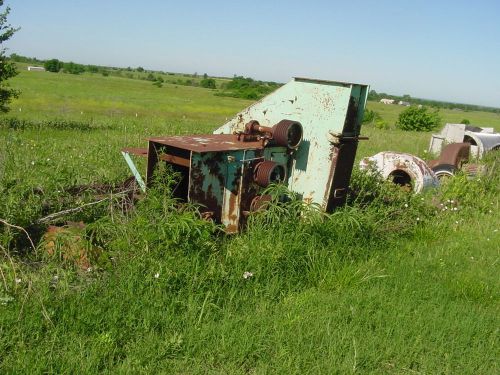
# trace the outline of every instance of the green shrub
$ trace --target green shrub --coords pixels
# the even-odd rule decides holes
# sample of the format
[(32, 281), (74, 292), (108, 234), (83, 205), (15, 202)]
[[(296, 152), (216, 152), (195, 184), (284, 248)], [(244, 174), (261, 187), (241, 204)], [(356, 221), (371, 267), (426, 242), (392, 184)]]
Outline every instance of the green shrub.
[(98, 73), (99, 71), (99, 67), (95, 65), (87, 65), (86, 70), (91, 73)]
[(56, 73), (60, 71), (62, 69), (63, 65), (63, 63), (57, 59), (49, 59), (51, 60), (47, 60), (44, 64), (44, 67), (46, 70), (47, 71)]
[(268, 82), (256, 81), (251, 78), (246, 78), (239, 76), (235, 76), (231, 81), (221, 87), (224, 89), (224, 92), (218, 93), (217, 96), (225, 96), (241, 98), (254, 100), (259, 99), (270, 93), (279, 87), (280, 85), (274, 82)]
[(381, 129), (385, 130), (389, 128), (389, 126), (388, 122), (383, 119), (382, 118), (378, 112), (371, 110), (367, 109), (364, 113), (363, 119), (362, 121), (364, 125), (374, 125), (377, 129)]
[(366, 109), (364, 112), (362, 123), (365, 124), (369, 124), (373, 122), (377, 116), (380, 117), (377, 112), (372, 110)]
[(216, 83), (214, 79), (210, 78), (205, 78), (200, 81), (200, 86), (206, 88), (215, 89), (216, 87)]
[(428, 112), (427, 107), (414, 107), (412, 106), (400, 113), (398, 120), (395, 126), (402, 130), (409, 131), (429, 131), (433, 130), (438, 127), (441, 120), (438, 109), (432, 112)]
[(378, 129), (386, 130), (389, 129), (389, 123), (381, 118), (382, 117), (380, 117), (376, 119), (374, 123), (374, 126)]
[(64, 72), (72, 74), (79, 74), (84, 72), (85, 71), (85, 67), (83, 65), (74, 63), (73, 62), (69, 62), (64, 64)]

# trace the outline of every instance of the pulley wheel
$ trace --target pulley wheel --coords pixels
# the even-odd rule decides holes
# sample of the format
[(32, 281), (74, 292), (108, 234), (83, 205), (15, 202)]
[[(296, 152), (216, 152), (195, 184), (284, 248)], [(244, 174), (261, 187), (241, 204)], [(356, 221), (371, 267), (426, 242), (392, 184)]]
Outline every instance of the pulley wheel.
[(285, 181), (286, 177), (286, 171), (284, 166), (275, 162), (266, 160), (258, 164), (255, 168), (254, 179), (257, 184), (262, 187), (266, 187), (273, 183), (280, 183)]
[(290, 120), (282, 120), (273, 127), (273, 138), (278, 146), (289, 147), (287, 148), (293, 149), (297, 148), (300, 144), (302, 139), (303, 134), (303, 130), (302, 125), (298, 122)]

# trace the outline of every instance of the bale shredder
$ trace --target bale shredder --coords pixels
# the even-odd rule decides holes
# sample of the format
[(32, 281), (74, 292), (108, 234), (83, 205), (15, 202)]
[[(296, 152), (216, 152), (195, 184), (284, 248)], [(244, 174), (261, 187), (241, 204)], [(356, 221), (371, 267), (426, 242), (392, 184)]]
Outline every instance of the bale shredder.
[[(262, 192), (272, 183), (282, 183), (308, 203), (315, 203), (328, 212), (345, 203), (347, 191), (355, 158), (368, 89), (367, 85), (299, 78), (295, 78), (274, 92), (240, 112), (231, 120), (209, 135), (150, 137), (147, 149), (125, 148), (122, 152), (143, 191), (152, 184), (155, 171), (162, 162), (179, 174), (180, 179), (172, 194), (179, 200), (198, 204), (203, 216), (223, 225), (228, 233), (234, 233), (244, 226), (250, 213), (263, 208), (270, 197)], [(147, 157), (146, 183), (143, 181), (129, 154)]]

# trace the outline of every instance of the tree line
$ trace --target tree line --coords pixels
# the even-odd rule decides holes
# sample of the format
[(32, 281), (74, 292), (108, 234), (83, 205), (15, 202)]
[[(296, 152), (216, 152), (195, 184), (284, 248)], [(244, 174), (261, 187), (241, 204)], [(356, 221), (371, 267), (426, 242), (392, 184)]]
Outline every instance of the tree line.
[(161, 88), (165, 83), (179, 85), (201, 87), (211, 89), (220, 89), (215, 95), (234, 97), (255, 100), (259, 99), (273, 91), (281, 85), (280, 83), (255, 80), (249, 77), (234, 75), (231, 80), (223, 81), (217, 81), (213, 78), (209, 77), (206, 72), (201, 76), (196, 72), (193, 74), (178, 74), (167, 72), (147, 70), (140, 66), (136, 68), (129, 67), (125, 68), (110, 67), (91, 65), (85, 65), (72, 62), (65, 62), (58, 59), (41, 60), (34, 57), (30, 57), (22, 56), (14, 53), (10, 55), (10, 61), (38, 65), (43, 65), (45, 69), (49, 72), (57, 73), (61, 72), (73, 74), (80, 74), (85, 72), (92, 73), (100, 73), (104, 76), (112, 75), (126, 78), (146, 80), (151, 82), (155, 86)]
[(389, 99), (393, 99), (396, 101), (404, 101), (409, 102), (412, 104), (420, 105), (435, 108), (439, 108), (455, 110), (470, 111), (484, 111), (489, 112), (496, 113), (500, 114), (500, 108), (469, 104), (457, 103), (435, 100), (416, 98), (412, 97), (408, 94), (400, 96), (383, 93), (379, 93), (374, 90), (370, 90), (368, 96), (368, 100), (375, 101), (379, 101), (384, 98)]

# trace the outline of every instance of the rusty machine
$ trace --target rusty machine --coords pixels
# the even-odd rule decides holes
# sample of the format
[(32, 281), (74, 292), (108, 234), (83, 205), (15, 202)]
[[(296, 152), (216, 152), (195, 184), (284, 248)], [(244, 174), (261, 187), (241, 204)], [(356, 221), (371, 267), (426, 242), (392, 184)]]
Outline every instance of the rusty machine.
[[(358, 145), (360, 130), (368, 89), (366, 85), (299, 78), (295, 78), (274, 92), (240, 112), (231, 120), (209, 135), (150, 137), (147, 149), (135, 149), (127, 148), (121, 151), (143, 191), (153, 183), (153, 174), (159, 164), (164, 163), (181, 176), (174, 194), (179, 200), (199, 204), (202, 215), (224, 225), (228, 233), (236, 232), (245, 225), (249, 213), (263, 207), (270, 197), (262, 193), (271, 183), (282, 183), (301, 196), (305, 202), (317, 204), (328, 212), (345, 203), (347, 191)], [(146, 182), (143, 181), (129, 154), (147, 157)]]
[(436, 159), (425, 161), (414, 155), (406, 153), (390, 151), (383, 151), (361, 160), (360, 169), (375, 170), (384, 178), (404, 187), (412, 189), (415, 193), (419, 193), (428, 188), (435, 187), (439, 185), (441, 179), (454, 176), (460, 169), (470, 176), (474, 176), (483, 170), (479, 164), (469, 162), (479, 160), (488, 152), (500, 150), (500, 133), (495, 132), (493, 128), (489, 128), (448, 123), (438, 134), (432, 134), (428, 154), (437, 156)]

